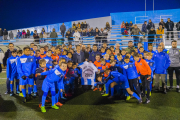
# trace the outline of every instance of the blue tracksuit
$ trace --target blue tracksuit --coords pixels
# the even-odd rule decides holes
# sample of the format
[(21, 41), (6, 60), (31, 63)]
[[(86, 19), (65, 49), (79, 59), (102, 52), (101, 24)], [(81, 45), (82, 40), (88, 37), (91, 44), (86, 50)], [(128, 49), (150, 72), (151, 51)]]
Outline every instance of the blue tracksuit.
[(89, 56), (89, 61), (93, 61), (91, 62), (94, 63), (94, 61), (97, 61), (95, 59), (96, 55), (96, 54), (100, 54), (101, 55), (99, 51), (93, 52), (95, 51), (92, 51)]
[(53, 65), (52, 61), (53, 61), (51, 57), (45, 56), (47, 57), (42, 58), (46, 60), (46, 66), (48, 69), (52, 69), (52, 65)]
[(153, 59), (155, 62), (155, 73), (158, 74), (167, 74), (166, 69), (167, 71), (167, 69), (170, 65), (171, 62), (169, 58), (169, 55), (163, 52), (159, 52), (161, 53), (157, 53), (153, 55)]
[(104, 57), (106, 53), (106, 52), (102, 53), (100, 53), (102, 54), (100, 55)]
[(132, 79), (138, 78), (138, 75), (135, 64), (133, 63), (132, 63), (128, 62), (130, 63), (125, 63), (122, 67), (123, 69), (123, 73), (129, 80)]
[(157, 52), (153, 51), (149, 51), (149, 50), (146, 52), (150, 52), (154, 54)]
[(69, 58), (67, 55), (66, 59), (67, 63), (69, 61), (72, 61), (72, 58)]
[[(20, 79), (20, 84), (23, 85), (29, 84), (30, 85), (34, 85), (34, 81), (35, 80), (31, 79), (28, 78), (31, 74), (34, 74), (35, 76), (36, 68), (36, 62), (33, 56), (22, 55), (22, 56), (17, 59), (17, 71), (19, 75)], [(27, 79), (25, 80), (24, 80), (20, 77), (25, 76), (27, 77)]]
[(123, 60), (124, 59), (126, 55), (122, 55)]
[(110, 60), (105, 60), (106, 63), (110, 63)]
[(112, 71), (117, 71), (115, 72), (123, 73), (123, 71), (121, 67), (122, 66), (116, 65), (115, 66), (111, 66), (109, 69)]
[(119, 61), (118, 59), (116, 62), (116, 66), (121, 66), (125, 64), (124, 60)]
[(67, 56), (65, 55), (60, 55), (59, 58), (65, 58), (65, 60), (67, 60)]
[(146, 61), (150, 67), (152, 72), (151, 73), (151, 78), (153, 78), (153, 73), (155, 69), (155, 64), (154, 60), (151, 59), (151, 60), (146, 59)]
[(6, 70), (7, 78), (9, 78), (10, 81), (13, 81), (15, 77), (16, 79), (20, 78), (18, 77), (17, 68), (17, 58), (19, 57), (14, 57), (12, 56), (8, 58), (7, 61), (7, 66)]

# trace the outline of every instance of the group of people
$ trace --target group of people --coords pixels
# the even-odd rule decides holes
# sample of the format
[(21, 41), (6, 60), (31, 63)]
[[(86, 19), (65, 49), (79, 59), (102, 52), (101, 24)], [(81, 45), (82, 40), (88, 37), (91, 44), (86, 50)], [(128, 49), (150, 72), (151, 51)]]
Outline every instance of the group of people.
[[(5, 55), (3, 60), (3, 64), (6, 68), (7, 80), (7, 92), (4, 94), (10, 94), (10, 96), (17, 94), (23, 97), (23, 103), (32, 98), (32, 93), (34, 93), (33, 97), (34, 96), (38, 95), (39, 99), (39, 106), (42, 112), (46, 112), (45, 106), (45, 102), (52, 102), (52, 108), (57, 109), (63, 105), (60, 101), (72, 96), (76, 87), (77, 88), (84, 86), (84, 80), (83, 76), (84, 72), (82, 70), (81, 65), (86, 62), (83, 67), (86, 67), (87, 63), (93, 63), (93, 65), (97, 70), (95, 73), (94, 84), (92, 85), (93, 91), (98, 90), (102, 92), (103, 96), (109, 96), (110, 99), (114, 97), (114, 93), (120, 94), (126, 96), (126, 100), (130, 100), (131, 96), (135, 97), (138, 101), (138, 103), (142, 103), (142, 98), (146, 96), (146, 104), (150, 102), (150, 98), (153, 85), (153, 79), (155, 74), (155, 90), (156, 92), (160, 91), (160, 76), (163, 84), (163, 93), (167, 94), (167, 72), (169, 73), (169, 77), (170, 85), (169, 90), (173, 89), (173, 72), (175, 69), (177, 84), (177, 92), (180, 92), (179, 85), (180, 50), (177, 47), (177, 41), (173, 40), (172, 42), (172, 46), (169, 50), (165, 50), (163, 42), (160, 43), (156, 51), (153, 51), (153, 46), (150, 44), (147, 51), (145, 51), (141, 43), (138, 43), (138, 48), (134, 48), (132, 40), (128, 42), (128, 48), (120, 50), (120, 46), (118, 43), (114, 46), (107, 47), (107, 43), (103, 43), (103, 44), (99, 50), (96, 44), (93, 45), (89, 44), (87, 46), (80, 43), (81, 44), (76, 45), (76, 48), (72, 48), (72, 44), (66, 45), (51, 46), (51, 49), (47, 46), (41, 47), (38, 50), (38, 46), (33, 43), (30, 44), (30, 47), (26, 47), (22, 50), (16, 50), (13, 43), (9, 43), (9, 48)], [(16, 92), (14, 92), (14, 83), (16, 79)], [(26, 93), (26, 85), (28, 85), (28, 93)], [(82, 88), (87, 89), (86, 86)], [(88, 80), (89, 73), (87, 77)]]

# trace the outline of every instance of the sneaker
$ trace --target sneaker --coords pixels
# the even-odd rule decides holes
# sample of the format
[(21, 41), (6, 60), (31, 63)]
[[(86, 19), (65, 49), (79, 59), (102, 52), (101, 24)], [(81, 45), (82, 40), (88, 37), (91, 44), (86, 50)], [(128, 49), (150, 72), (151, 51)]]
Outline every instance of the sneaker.
[(23, 97), (23, 101), (21, 102), (26, 103), (27, 102), (27, 98), (25, 97)]
[(94, 88), (93, 91), (97, 91), (98, 89), (99, 88)]
[(10, 94), (10, 92), (8, 91), (3, 94)]
[(22, 92), (20, 93), (19, 94), (20, 97), (24, 97)]
[(165, 89), (163, 93), (166, 94), (167, 94), (166, 90)]
[(148, 99), (146, 99), (145, 104), (151, 103), (150, 102), (150, 100)]
[(59, 107), (55, 105), (51, 107), (54, 109), (59, 109)]
[(141, 97), (145, 97), (145, 94), (143, 93), (141, 93)]
[(41, 112), (45, 113), (46, 111), (45, 106), (41, 106)]
[(179, 92), (180, 91), (179, 88), (176, 88), (176, 92)]
[(173, 89), (172, 85), (170, 88), (169, 86), (169, 90), (172, 90)]
[(132, 97), (128, 96), (126, 97), (126, 101), (130, 100), (131, 98)]
[(142, 103), (142, 99), (139, 99), (138, 102), (138, 104), (141, 104)]
[(109, 96), (109, 94), (106, 94), (106, 93), (101, 96)]
[(63, 104), (59, 102), (57, 102), (56, 105), (61, 107)]
[(61, 97), (61, 99), (66, 100), (66, 98), (65, 97)]
[(51, 100), (49, 99), (48, 100), (44, 100), (46, 101), (44, 102), (51, 103)]
[(108, 99), (113, 99), (114, 97), (113, 96), (109, 96)]
[(39, 104), (39, 108), (41, 108), (42, 104)]
[(102, 95), (105, 94), (105, 91), (102, 91), (101, 93)]
[(36, 97), (37, 94), (35, 92), (33, 96)]
[(19, 94), (20, 92), (21, 91), (16, 91), (16, 94)]
[(11, 91), (10, 96), (14, 96), (14, 92), (12, 92)]

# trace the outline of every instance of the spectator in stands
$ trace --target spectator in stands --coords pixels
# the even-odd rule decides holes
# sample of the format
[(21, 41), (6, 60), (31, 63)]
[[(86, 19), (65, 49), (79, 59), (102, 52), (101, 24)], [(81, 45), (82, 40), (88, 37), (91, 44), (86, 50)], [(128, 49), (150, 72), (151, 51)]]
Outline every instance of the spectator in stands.
[(77, 29), (80, 34), (82, 31), (81, 27), (79, 25)]
[(129, 29), (129, 25), (127, 21), (126, 21), (125, 25), (127, 32)]
[[(164, 34), (164, 30), (162, 26), (163, 25), (159, 25), (159, 27), (156, 32), (156, 34)], [(158, 47), (158, 44), (162, 42), (162, 35), (157, 35), (156, 43), (156, 47)]]
[(43, 39), (44, 37), (43, 42), (45, 42), (47, 37), (47, 34), (44, 30), (43, 35)]
[(82, 30), (82, 34), (80, 35), (85, 36), (87, 35), (87, 34), (85, 30)]
[[(7, 63), (7, 59), (12, 56), (12, 51), (14, 51), (14, 44), (13, 43), (9, 43), (8, 47), (9, 49), (5, 52), (3, 60), (3, 65), (6, 69)], [(10, 92), (10, 82), (8, 77), (6, 83), (7, 90), (5, 94), (9, 94)]]
[(135, 49), (134, 45), (133, 47), (133, 42), (132, 41), (128, 41), (128, 46), (125, 50), (129, 53), (132, 52), (130, 51)]
[(82, 50), (84, 53), (85, 61), (88, 61), (89, 57), (89, 54), (86, 50), (86, 46), (84, 45), (82, 45)]
[[(57, 38), (58, 36), (56, 32), (55, 33), (55, 28), (53, 28), (53, 32), (51, 32), (50, 37), (51, 38)], [(56, 39), (51, 39), (52, 45), (52, 46), (56, 46)]]
[(87, 33), (87, 36), (90, 37), (94, 35), (94, 34), (91, 30), (90, 28)]
[(130, 31), (132, 31), (133, 24), (132, 21), (130, 21), (129, 26)]
[(91, 32), (95, 33), (94, 32), (96, 31), (92, 28), (94, 27), (91, 27)]
[(73, 28), (76, 29), (76, 25), (74, 21), (73, 26)]
[(21, 33), (18, 29), (17, 36), (17, 38), (20, 38), (21, 37)]
[(12, 39), (14, 38), (14, 36), (12, 32), (12, 30), (9, 34), (9, 38)]
[[(131, 35), (141, 35), (139, 33), (143, 34), (144, 35), (146, 34), (142, 32), (137, 26), (138, 25), (134, 25), (134, 27), (131, 32)], [(134, 42), (134, 47), (137, 47), (137, 45), (139, 41), (139, 36), (133, 36)]]
[(176, 25), (177, 31), (179, 31), (178, 34), (178, 38), (180, 41), (180, 20)]
[(122, 24), (121, 29), (121, 34), (124, 35), (125, 35), (125, 32), (126, 28), (125, 24)]
[(33, 34), (34, 42), (38, 42), (39, 44), (39, 38), (38, 34), (36, 30), (35, 29)]
[(154, 24), (151, 20), (150, 18), (149, 21), (149, 22), (147, 26), (147, 29), (149, 32), (152, 27), (155, 29), (155, 25)]
[(78, 66), (78, 64), (84, 62), (85, 60), (84, 52), (80, 50), (82, 49), (81, 48), (80, 45), (77, 45), (76, 47), (76, 51), (73, 55), (73, 59), (72, 57), (74, 64), (75, 62)]
[(87, 29), (88, 27), (88, 25), (85, 20), (84, 25), (84, 29)]
[(45, 32), (45, 30), (46, 29), (42, 28), (42, 32)]
[(26, 38), (30, 38), (30, 32), (27, 28)]
[(102, 27), (99, 33), (99, 36), (104, 36), (102, 37), (101, 38), (103, 44), (104, 42), (107, 43), (107, 37), (106, 37), (108, 34), (106, 29), (105, 31)]
[(82, 31), (84, 28), (84, 24), (85, 23), (81, 22), (81, 27)]
[(169, 39), (169, 35), (171, 32), (171, 39), (175, 38), (174, 37), (173, 34), (174, 33), (169, 31), (173, 31), (174, 26), (174, 22), (169, 19), (171, 18), (168, 18), (168, 21), (166, 23), (167, 35), (167, 39)]
[(110, 26), (109, 22), (106, 22), (106, 26), (105, 29), (109, 31), (110, 30)]
[(142, 32), (147, 33), (147, 22), (146, 20), (142, 26)]
[(64, 22), (60, 27), (60, 29), (62, 37), (64, 37), (64, 34), (66, 30), (66, 25), (65, 27)]
[(159, 21), (159, 26), (162, 25), (163, 30), (165, 27), (165, 23), (162, 18), (160, 22)]
[(179, 70), (180, 66), (180, 61), (179, 57), (180, 55), (180, 51), (178, 47), (177, 49), (177, 41), (174, 40), (171, 42), (172, 48), (169, 49), (167, 53), (168, 53), (171, 63), (168, 69), (169, 77), (170, 84), (170, 88), (168, 89), (173, 89), (173, 72), (175, 71), (177, 84), (176, 89), (177, 92), (180, 92), (179, 88), (180, 76), (179, 78), (180, 72), (180, 68)]
[(153, 44), (155, 35), (156, 35), (156, 32), (152, 26), (150, 30), (148, 33), (148, 44)]
[(124, 20), (121, 24), (121, 28), (124, 28), (125, 26)]
[(2, 39), (7, 40), (8, 34), (7, 30), (5, 28), (3, 32), (3, 36), (4, 38)]
[(72, 43), (73, 38), (70, 37), (73, 37), (71, 33), (69, 32), (71, 31), (67, 31), (65, 37), (66, 35), (67, 40), (68, 38), (68, 43)]
[(77, 25), (79, 25), (77, 26), (81, 28), (81, 25), (79, 21)]
[(120, 46), (120, 45), (121, 44), (117, 43), (115, 45), (115, 50), (119, 50), (119, 53), (121, 53)]
[(26, 37), (26, 33), (24, 29), (22, 32), (22, 38), (25, 38)]
[(79, 44), (80, 42), (80, 34), (76, 28), (74, 35), (73, 33), (73, 37), (76, 37), (74, 39), (75, 45)]
[(43, 31), (41, 31), (40, 35), (39, 33), (39, 38), (43, 38)]
[(95, 36), (95, 40), (98, 45), (101, 45), (99, 44), (101, 41), (101, 37), (99, 37), (100, 34), (98, 33), (100, 33), (98, 28), (96, 28), (94, 35)]
[(0, 40), (3, 40), (3, 31), (1, 27), (0, 30)]

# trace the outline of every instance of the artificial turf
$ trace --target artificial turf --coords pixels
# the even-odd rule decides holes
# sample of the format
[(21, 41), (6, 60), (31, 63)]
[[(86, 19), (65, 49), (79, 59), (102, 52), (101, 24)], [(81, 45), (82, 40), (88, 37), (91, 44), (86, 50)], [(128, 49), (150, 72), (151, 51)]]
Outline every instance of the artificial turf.
[(128, 120), (180, 120), (180, 93), (175, 92), (175, 89), (174, 89), (166, 94), (152, 92), (151, 101), (149, 104), (142, 104), (138, 105), (136, 99), (130, 99), (128, 102), (123, 99), (116, 98), (115, 100), (108, 100), (107, 97), (102, 97), (99, 91), (94, 92), (91, 90), (85, 92), (81, 89), (77, 89), (77, 94), (72, 98), (66, 101), (64, 105), (58, 110), (51, 109), (51, 104), (46, 104), (47, 113), (42, 113), (38, 107), (38, 98), (33, 99), (30, 101), (24, 104), (21, 101), (22, 98), (16, 95), (11, 97), (8, 95), (3, 95), (6, 90), (6, 80), (1, 78), (5, 78), (5, 73), (1, 73), (0, 76), (0, 92), (2, 96), (0, 98), (0, 120), (11, 119), (15, 119), (22, 120), (20, 119), (29, 120), (35, 120), (48, 119), (55, 120), (53, 119), (66, 120), (99, 120), (103, 119)]

